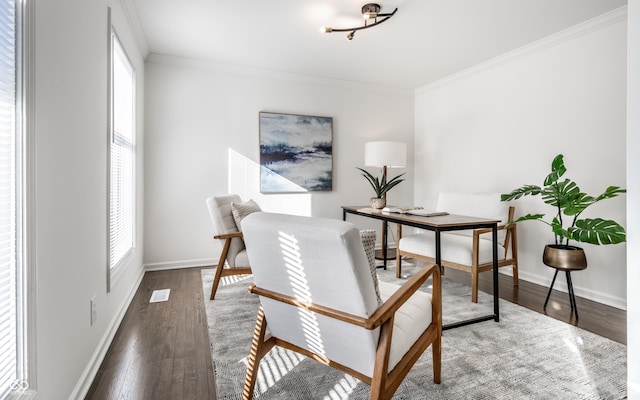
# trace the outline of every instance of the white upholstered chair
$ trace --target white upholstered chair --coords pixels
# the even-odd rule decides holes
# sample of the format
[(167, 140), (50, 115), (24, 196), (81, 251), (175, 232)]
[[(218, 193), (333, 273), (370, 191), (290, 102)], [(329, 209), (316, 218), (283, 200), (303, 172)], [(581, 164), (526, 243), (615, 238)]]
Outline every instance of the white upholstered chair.
[(243, 205), (240, 195), (232, 194), (227, 195), (208, 197), (206, 202), (215, 231), (214, 238), (219, 240), (222, 246), (222, 251), (217, 265), (211, 292), (210, 299), (214, 300), (219, 283), (222, 277), (235, 275), (250, 274), (251, 270), (247, 254), (242, 237), (242, 231), (237, 227), (232, 210), (232, 204)]
[[(480, 194), (456, 193), (440, 193), (436, 210), (454, 214), (493, 219), (501, 221), (498, 227), (498, 267), (512, 266), (514, 287), (518, 285), (518, 269), (516, 224), (505, 227), (506, 223), (512, 219), (515, 209), (502, 202), (498, 193)], [(491, 228), (465, 231), (454, 231), (441, 234), (441, 251), (442, 267), (446, 267), (471, 272), (472, 302), (476, 303), (478, 294), (478, 276), (480, 272), (492, 270), (493, 265)], [(403, 256), (435, 263), (435, 236), (433, 232), (427, 232), (403, 236), (399, 228), (396, 258), (397, 273), (399, 276)]]
[[(337, 220), (266, 213), (251, 214), (242, 222), (244, 238), (256, 283), (248, 289), (259, 296), (261, 304), (256, 323), (243, 394), (244, 399), (252, 399), (261, 358), (275, 345), (298, 352), (351, 375), (371, 385), (370, 399), (389, 399), (421, 354), (431, 345), (433, 350), (433, 366), (434, 382), (440, 383), (441, 345), (441, 292), (439, 267), (433, 265), (423, 268), (402, 286), (379, 281), (379, 291), (384, 303), (379, 307), (372, 277), (358, 229), (351, 223)], [(432, 295), (417, 289), (430, 277), (434, 277)]]

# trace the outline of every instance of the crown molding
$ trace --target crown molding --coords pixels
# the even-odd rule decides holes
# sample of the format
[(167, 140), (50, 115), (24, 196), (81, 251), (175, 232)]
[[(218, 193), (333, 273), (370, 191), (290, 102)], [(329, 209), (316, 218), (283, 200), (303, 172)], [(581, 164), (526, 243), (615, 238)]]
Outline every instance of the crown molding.
[(134, 4), (133, 5), (133, 0), (119, 0), (129, 25), (133, 33), (137, 45), (141, 55), (144, 60), (148, 56), (150, 51), (144, 30), (142, 28), (137, 11)]
[(150, 53), (145, 60), (148, 63), (166, 65), (172, 65), (190, 68), (196, 68), (208, 70), (216, 72), (221, 72), (241, 75), (283, 80), (341, 88), (348, 88), (390, 94), (409, 96), (414, 97), (414, 90), (409, 88), (403, 88), (373, 84), (361, 82), (345, 80), (281, 71), (271, 70), (254, 67), (220, 63), (206, 60), (166, 55), (154, 53)]
[(440, 87), (495, 67), (533, 54), (556, 46), (560, 44), (588, 34), (623, 21), (627, 21), (627, 6), (625, 5), (581, 23), (553, 34), (546, 37), (523, 46), (451, 75), (423, 86), (415, 90), (416, 95), (427, 92)]

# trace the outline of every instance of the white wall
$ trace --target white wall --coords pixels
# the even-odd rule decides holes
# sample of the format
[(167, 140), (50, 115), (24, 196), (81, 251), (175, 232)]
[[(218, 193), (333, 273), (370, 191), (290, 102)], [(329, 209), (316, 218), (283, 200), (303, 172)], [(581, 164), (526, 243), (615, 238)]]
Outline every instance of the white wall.
[[(138, 229), (138, 249), (133, 261), (124, 270), (119, 281), (114, 283), (110, 293), (106, 293), (107, 239), (107, 51), (107, 8), (113, 6), (113, 22), (136, 69), (136, 78), (140, 91), (139, 102), (138, 133), (143, 133), (142, 103), (144, 86), (143, 62), (129, 28), (119, 1), (64, 0), (54, 2), (36, 1), (35, 73), (35, 115), (31, 116), (33, 138), (36, 147), (35, 166), (35, 260), (35, 321), (36, 351), (35, 358), (38, 399), (56, 399), (83, 398), (105, 351), (142, 273), (142, 229)], [(94, 295), (97, 301), (97, 323), (90, 327), (89, 303)], [(138, 208), (142, 204), (143, 162), (138, 170)], [(138, 156), (142, 157), (143, 140), (140, 134), (138, 142)], [(142, 211), (138, 215), (138, 226), (143, 226)]]
[[(418, 90), (416, 96), (415, 181), (415, 203), (432, 205), (439, 191), (483, 192), (508, 192), (525, 184), (542, 185), (555, 155), (564, 153), (569, 177), (578, 183), (583, 191), (593, 195), (601, 194), (608, 185), (626, 186), (625, 124), (626, 118), (626, 9), (620, 9)], [(626, 308), (626, 245), (594, 246), (586, 244), (589, 268), (573, 277), (576, 294), (621, 308)], [(542, 248), (554, 239), (547, 226), (536, 222), (525, 222), (518, 226), (520, 278), (549, 286), (553, 272), (541, 262)], [(582, 215), (613, 219), (625, 225), (625, 196), (594, 205)], [(553, 210), (535, 197), (515, 202), (519, 215), (538, 212), (552, 214)], [(562, 278), (559, 287), (567, 287)]]
[[(253, 198), (267, 211), (292, 213), (334, 218), (342, 218), (340, 206), (366, 204), (374, 193), (356, 168), (363, 166), (365, 141), (387, 139), (407, 142), (409, 151), (407, 164), (412, 165), (413, 129), (413, 92), (365, 85), (225, 66), (197, 65), (193, 62), (151, 55), (146, 64), (146, 81), (145, 210), (145, 264), (149, 269), (196, 265), (211, 265), (217, 262), (220, 250), (218, 243), (212, 240), (213, 230), (204, 199), (211, 195), (235, 192), (245, 199)], [(307, 194), (260, 194), (258, 181), (259, 127), (257, 114), (261, 111), (333, 117), (333, 191)], [(411, 168), (404, 170), (391, 170), (391, 174), (407, 171), (408, 180), (395, 188), (390, 194), (388, 200), (397, 204), (409, 204), (413, 199), (412, 172)], [(352, 219), (358, 225), (371, 226), (372, 221)]]
[(627, 202), (628, 239), (630, 244), (627, 248), (627, 290), (629, 307), (627, 314), (628, 366), (627, 372), (628, 384), (628, 396), (631, 400), (640, 399), (640, 335), (640, 291), (636, 289), (640, 278), (640, 222), (640, 159), (637, 154), (640, 147), (640, 95), (640, 1), (632, 0), (628, 6), (628, 62), (627, 89), (628, 93), (627, 116), (627, 185), (628, 189)]

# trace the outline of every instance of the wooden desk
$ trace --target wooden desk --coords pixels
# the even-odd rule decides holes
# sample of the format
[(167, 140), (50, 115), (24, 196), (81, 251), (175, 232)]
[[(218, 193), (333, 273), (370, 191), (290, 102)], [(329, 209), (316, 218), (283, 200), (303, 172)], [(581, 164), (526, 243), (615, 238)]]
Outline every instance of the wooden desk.
[[(342, 206), (343, 212), (343, 220), (346, 220), (347, 214), (352, 214), (398, 224), (400, 226), (405, 225), (435, 232), (435, 257), (437, 265), (441, 265), (441, 232), (460, 230), (490, 228), (492, 229), (493, 255), (493, 289), (494, 313), (489, 315), (479, 317), (443, 325), (443, 330), (450, 329), (475, 323), (493, 319), (495, 322), (499, 322), (498, 266), (498, 251), (497, 228), (499, 221), (469, 216), (455, 215), (451, 214), (444, 216), (425, 217), (406, 214), (392, 213), (384, 213), (380, 210), (369, 208), (365, 206)], [(386, 246), (385, 242), (382, 246)]]

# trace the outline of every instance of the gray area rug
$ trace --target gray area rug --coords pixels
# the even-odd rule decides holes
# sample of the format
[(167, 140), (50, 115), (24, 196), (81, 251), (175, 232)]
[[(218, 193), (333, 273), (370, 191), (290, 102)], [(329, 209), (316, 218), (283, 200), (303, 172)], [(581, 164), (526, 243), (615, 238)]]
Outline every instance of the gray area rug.
[[(434, 384), (430, 348), (423, 354), (395, 393), (395, 399), (626, 399), (626, 346), (508, 302), (500, 300), (500, 322), (488, 321), (443, 332), (442, 367), (442, 384)], [(246, 291), (252, 281), (251, 276), (224, 278), (213, 302), (205, 296), (211, 352), (214, 367), (218, 399), (240, 399), (258, 305), (258, 297)], [(261, 362), (255, 399), (369, 399), (369, 386), (357, 379), (292, 352), (276, 347)], [(443, 276), (443, 323), (447, 323), (492, 313), (493, 301), (490, 295), (480, 292), (477, 305), (470, 302), (470, 287), (450, 280)], [(210, 293), (214, 270), (202, 270), (203, 292)], [(403, 283), (396, 279), (393, 264), (386, 270), (379, 269), (380, 280)], [(415, 267), (403, 262), (403, 274), (411, 275)], [(422, 290), (430, 291), (428, 282)]]

